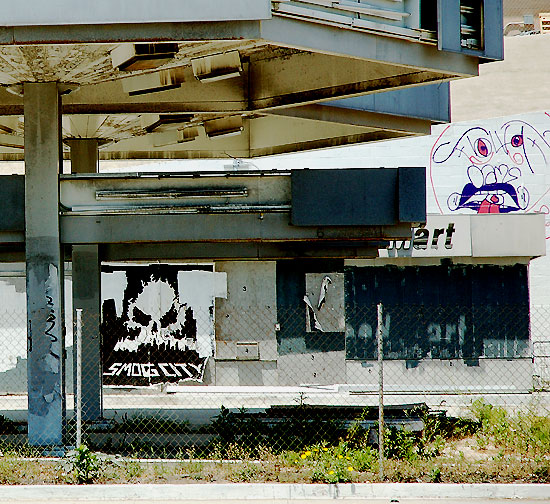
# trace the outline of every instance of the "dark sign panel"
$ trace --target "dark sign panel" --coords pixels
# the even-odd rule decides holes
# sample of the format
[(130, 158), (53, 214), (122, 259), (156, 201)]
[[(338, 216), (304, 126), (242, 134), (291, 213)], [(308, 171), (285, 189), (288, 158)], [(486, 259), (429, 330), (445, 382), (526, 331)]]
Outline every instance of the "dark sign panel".
[(464, 359), (467, 363), (476, 365), (479, 358), (519, 358), (529, 355), (529, 308), (527, 266), (465, 265), (440, 265), (442, 266), (349, 268), (346, 272), (346, 359), (371, 360), (377, 358), (377, 303), (382, 302), (384, 314), (383, 318), (384, 358), (389, 359), (403, 359), (411, 361), (423, 359)]
[(402, 168), (348, 169), (293, 170), (291, 174), (292, 198), (291, 223), (296, 226), (377, 226), (413, 222), (426, 222), (426, 170), (423, 166)]
[(410, 366), (423, 359), (462, 359), (469, 365), (477, 365), (480, 358), (513, 359), (529, 356), (529, 306), (527, 266), (467, 265), (355, 267), (344, 267), (343, 262), (332, 260), (288, 261), (277, 262), (277, 300), (279, 329), (277, 335), (279, 356), (302, 353), (345, 351), (346, 359), (365, 361), (377, 359), (377, 304), (383, 304), (383, 319), (384, 359), (405, 360)]

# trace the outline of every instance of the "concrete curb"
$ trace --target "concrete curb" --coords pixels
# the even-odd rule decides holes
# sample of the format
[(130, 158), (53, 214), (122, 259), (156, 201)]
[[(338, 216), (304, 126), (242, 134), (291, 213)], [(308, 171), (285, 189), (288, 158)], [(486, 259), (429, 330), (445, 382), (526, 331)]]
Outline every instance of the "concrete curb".
[(92, 501), (97, 502), (138, 501), (152, 501), (157, 502), (182, 500), (191, 501), (264, 500), (268, 501), (307, 500), (320, 500), (397, 499), (401, 500), (414, 499), (450, 499), (454, 500), (473, 499), (513, 499), (546, 500), (550, 502), (550, 484), (448, 484), (406, 483), (316, 484), (243, 484), (137, 484), (72, 486), (68, 485), (38, 485), (0, 486), (0, 502), (61, 501)]

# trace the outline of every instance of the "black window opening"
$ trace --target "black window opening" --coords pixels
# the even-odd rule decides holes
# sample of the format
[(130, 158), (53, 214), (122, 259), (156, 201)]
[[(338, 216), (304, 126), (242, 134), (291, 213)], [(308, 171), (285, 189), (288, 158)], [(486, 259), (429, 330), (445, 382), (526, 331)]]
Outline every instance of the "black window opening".
[(420, 29), (428, 31), (437, 32), (437, 0), (422, 0), (420, 4)]
[(461, 46), (462, 48), (481, 51), (484, 50), (483, 29), (483, 0), (460, 0), (460, 30)]

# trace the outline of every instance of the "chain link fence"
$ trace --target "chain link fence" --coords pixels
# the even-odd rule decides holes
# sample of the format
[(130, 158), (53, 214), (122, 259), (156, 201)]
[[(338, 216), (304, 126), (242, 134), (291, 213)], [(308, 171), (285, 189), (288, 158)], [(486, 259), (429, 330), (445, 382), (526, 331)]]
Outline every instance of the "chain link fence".
[[(122, 316), (104, 306), (102, 321), (82, 311), (77, 331), (67, 331), (65, 367), (66, 409), (65, 446), (76, 446), (78, 437), (94, 450), (143, 457), (211, 457), (238, 458), (267, 447), (275, 452), (300, 449), (313, 444), (335, 444), (359, 428), (373, 445), (378, 444), (379, 392), (383, 376), (384, 425), (421, 433), (427, 417), (467, 418), (472, 416), (472, 404), (479, 400), (506, 409), (511, 415), (528, 411), (544, 416), (550, 412), (550, 307), (521, 305), (480, 307), (444, 306), (383, 306), (380, 325), (376, 306), (351, 306), (323, 311), (305, 301), (299, 309), (251, 309), (232, 314), (213, 309), (203, 311), (172, 307), (163, 313), (148, 313), (144, 306), (135, 305)], [(28, 445), (25, 313), (3, 313), (0, 317), (0, 444), (21, 447)], [(383, 351), (378, 355), (380, 337)], [(76, 356), (80, 346), (80, 365)]]

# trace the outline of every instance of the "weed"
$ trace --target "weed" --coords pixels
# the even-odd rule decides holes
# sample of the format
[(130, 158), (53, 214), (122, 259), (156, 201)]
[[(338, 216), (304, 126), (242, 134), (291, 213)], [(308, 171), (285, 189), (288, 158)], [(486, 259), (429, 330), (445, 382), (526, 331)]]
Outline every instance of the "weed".
[(165, 464), (161, 463), (155, 463), (153, 466), (153, 476), (155, 480), (166, 480), (169, 475), (169, 471), (167, 466)]
[(384, 453), (386, 458), (411, 461), (417, 458), (416, 439), (415, 434), (404, 429), (399, 429), (393, 426), (389, 426), (385, 431), (384, 442)]
[(89, 450), (86, 445), (82, 445), (73, 451), (67, 454), (67, 460), (69, 464), (71, 473), (78, 484), (91, 483), (95, 481), (99, 476), (101, 472), (101, 462), (96, 454)]
[(261, 472), (260, 468), (255, 464), (248, 462), (244, 462), (233, 467), (233, 469), (228, 476), (232, 482), (241, 482), (252, 481), (258, 478), (258, 477)]
[(203, 467), (203, 463), (196, 461), (190, 461), (182, 463), (180, 468), (182, 473), (193, 479), (198, 480), (202, 480)]
[(125, 476), (127, 480), (134, 480), (138, 479), (142, 476), (144, 472), (144, 468), (140, 462), (135, 460), (126, 460), (123, 465), (125, 472)]
[(435, 483), (440, 483), (441, 481), (441, 469), (438, 467), (434, 467), (430, 472), (429, 476), (430, 482)]
[(525, 456), (534, 457), (538, 455), (546, 455), (550, 453), (550, 417), (542, 416), (532, 412), (520, 413), (514, 417), (510, 417), (504, 409), (478, 400), (473, 403), (472, 410), (481, 428), (476, 432), (476, 439), (479, 447), (483, 449), (492, 444), (507, 451), (513, 451)]

